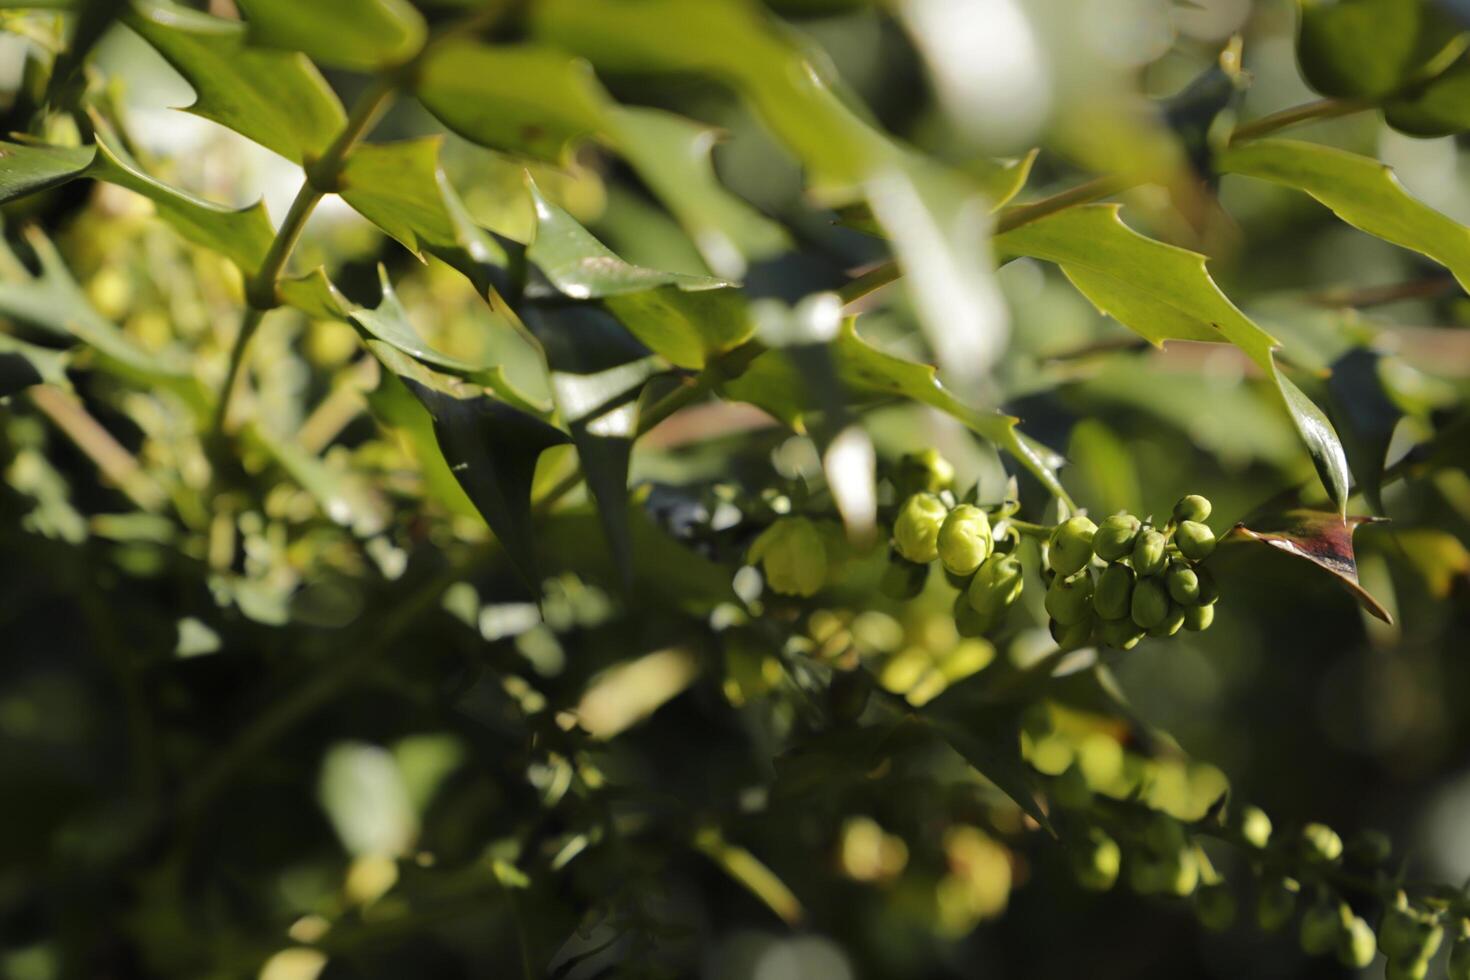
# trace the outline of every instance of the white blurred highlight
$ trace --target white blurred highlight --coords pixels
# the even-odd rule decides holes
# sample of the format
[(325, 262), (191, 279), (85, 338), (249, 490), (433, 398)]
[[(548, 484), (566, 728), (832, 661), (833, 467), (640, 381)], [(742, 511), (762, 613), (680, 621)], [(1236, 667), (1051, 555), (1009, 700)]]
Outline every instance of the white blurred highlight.
[(827, 451), (824, 463), (825, 475), (835, 503), (844, 523), (849, 541), (859, 548), (868, 546), (874, 538), (876, 523), (876, 456), (874, 447), (866, 432), (858, 426), (848, 426), (833, 440)]

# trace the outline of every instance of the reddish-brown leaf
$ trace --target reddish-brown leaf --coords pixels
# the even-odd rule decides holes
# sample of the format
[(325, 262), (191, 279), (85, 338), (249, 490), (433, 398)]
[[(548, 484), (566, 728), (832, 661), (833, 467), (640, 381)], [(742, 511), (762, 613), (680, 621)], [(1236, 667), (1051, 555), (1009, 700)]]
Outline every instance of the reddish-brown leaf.
[(1303, 559), (1331, 574), (1349, 591), (1368, 612), (1385, 622), (1393, 622), (1390, 613), (1360, 585), (1353, 543), (1353, 533), (1360, 524), (1380, 522), (1382, 518), (1359, 516), (1340, 517), (1337, 513), (1300, 508), (1253, 518), (1249, 526), (1243, 521), (1232, 529), (1229, 536), (1262, 542), (1295, 557)]

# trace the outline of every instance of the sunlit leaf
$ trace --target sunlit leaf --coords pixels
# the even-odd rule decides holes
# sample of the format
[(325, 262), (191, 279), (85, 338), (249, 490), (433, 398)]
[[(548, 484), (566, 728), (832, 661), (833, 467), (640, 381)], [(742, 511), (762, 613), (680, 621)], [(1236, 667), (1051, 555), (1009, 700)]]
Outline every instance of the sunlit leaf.
[(95, 149), (89, 147), (65, 147), (0, 141), (0, 202), (4, 202), (62, 184), (82, 175), (92, 163)]
[(253, 45), (301, 51), (318, 64), (363, 71), (372, 71), (400, 64), (417, 54), (427, 33), (423, 18), (407, 0), (311, 0), (306, 4), (295, 0), (237, 0), (248, 22), (248, 41)]
[(248, 46), (246, 26), (243, 22), (215, 17), (162, 0), (139, 0), (124, 21), (150, 43), (195, 88), (196, 100), (187, 110), (235, 131), (299, 164), (320, 156), (345, 124), (345, 114), (336, 95), (307, 58), (300, 54)]
[(504, 292), (507, 288), (509, 259), (500, 242), (473, 221), (441, 168), (438, 155), (443, 141), (435, 137), (400, 142), (358, 145), (348, 156), (340, 174), (340, 196), (356, 210), (415, 254), (432, 254), (465, 274), (483, 295), (492, 285)]
[(1410, 564), (1424, 580), (1430, 595), (1437, 600), (1444, 600), (1450, 596), (1456, 584), (1470, 579), (1470, 550), (1453, 534), (1443, 530), (1427, 528), (1398, 529), (1388, 536), (1387, 550)]
[(1369, 613), (1386, 622), (1393, 621), (1387, 610), (1360, 586), (1352, 536), (1360, 524), (1377, 522), (1378, 518), (1359, 516), (1342, 517), (1336, 513), (1294, 508), (1275, 515), (1263, 515), (1238, 524), (1229, 533), (1228, 537), (1261, 542), (1321, 569), (1339, 581)]
[(1470, 230), (1410, 196), (1390, 169), (1376, 160), (1323, 145), (1291, 140), (1249, 141), (1222, 152), (1216, 159), (1219, 172), (1250, 176), (1290, 186), (1310, 194), (1354, 227), (1429, 257), (1449, 268), (1464, 287), (1470, 290)]

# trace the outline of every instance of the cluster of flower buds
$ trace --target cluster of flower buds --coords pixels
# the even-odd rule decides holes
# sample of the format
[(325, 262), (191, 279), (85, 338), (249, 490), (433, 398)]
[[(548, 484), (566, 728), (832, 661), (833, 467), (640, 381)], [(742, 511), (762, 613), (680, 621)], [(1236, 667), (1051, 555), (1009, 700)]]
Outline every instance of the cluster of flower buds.
[(1085, 516), (1072, 517), (1058, 525), (1048, 540), (1047, 557), (1050, 579), (1044, 607), (1050, 616), (1053, 636), (1065, 649), (1092, 642), (1124, 650), (1133, 648), (1144, 636), (1167, 637), (1183, 629), (1199, 631), (1211, 625), (1218, 592), (1208, 571), (1197, 564), (1213, 552), (1216, 538), (1205, 522), (1211, 511), (1210, 501), (1199, 495), (1187, 495), (1176, 504), (1172, 518), (1160, 528), (1127, 513), (1114, 514), (1097, 525)]

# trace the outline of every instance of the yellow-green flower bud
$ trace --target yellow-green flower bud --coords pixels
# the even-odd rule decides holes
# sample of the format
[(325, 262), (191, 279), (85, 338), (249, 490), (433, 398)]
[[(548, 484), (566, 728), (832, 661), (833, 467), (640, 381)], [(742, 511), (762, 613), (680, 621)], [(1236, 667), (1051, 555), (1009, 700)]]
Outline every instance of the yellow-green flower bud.
[(1074, 872), (1081, 887), (1093, 891), (1106, 891), (1112, 888), (1117, 880), (1121, 865), (1121, 850), (1116, 842), (1100, 829), (1090, 827), (1086, 842), (1072, 850), (1072, 863)]
[(1142, 854), (1134, 856), (1130, 863), (1130, 885), (1141, 894), (1160, 894), (1177, 897), (1186, 897), (1193, 893), (1198, 883), (1199, 873), (1198, 862), (1192, 850), (1185, 848), (1173, 853), (1164, 855)]
[(1099, 576), (1094, 588), (1093, 599), (1094, 607), (1099, 616), (1105, 620), (1116, 620), (1125, 618), (1129, 615), (1132, 592), (1134, 587), (1135, 575), (1132, 569), (1122, 564), (1112, 563)]
[(1132, 556), (1133, 567), (1139, 576), (1144, 577), (1157, 575), (1164, 570), (1166, 563), (1167, 541), (1163, 534), (1151, 528), (1147, 528), (1140, 531), (1135, 541)]
[(1214, 605), (1184, 607), (1184, 627), (1190, 631), (1199, 632), (1208, 628), (1214, 620)]
[(1257, 923), (1263, 931), (1273, 932), (1285, 925), (1294, 915), (1299, 887), (1292, 879), (1278, 877), (1262, 883), (1257, 904)]
[(1443, 928), (1432, 914), (1421, 912), (1409, 906), (1400, 893), (1399, 901), (1386, 911), (1380, 923), (1378, 938), (1379, 947), (1391, 962), (1405, 963), (1417, 960), (1428, 960), (1436, 953), (1443, 939)]
[(1144, 830), (1144, 842), (1151, 851), (1157, 854), (1170, 854), (1186, 847), (1188, 843), (1188, 837), (1184, 827), (1179, 821), (1165, 813), (1157, 811), (1151, 814)]
[(1130, 606), (1130, 614), (1134, 623), (1146, 630), (1157, 626), (1164, 621), (1169, 612), (1170, 601), (1163, 583), (1157, 577), (1138, 579), (1132, 594)]
[(1332, 863), (1342, 856), (1343, 843), (1339, 835), (1329, 827), (1320, 823), (1309, 823), (1302, 828), (1301, 838), (1302, 855), (1309, 861), (1316, 863)]
[(1058, 623), (1064, 626), (1070, 626), (1091, 620), (1093, 585), (1090, 575), (1084, 574), (1065, 577), (1059, 574), (1051, 583), (1044, 601), (1045, 610)]
[(1401, 961), (1389, 960), (1385, 972), (1385, 980), (1425, 980), (1428, 974), (1429, 964), (1428, 959), (1412, 959)]
[(968, 576), (975, 572), (989, 556), (992, 548), (991, 526), (987, 514), (979, 508), (969, 504), (960, 504), (953, 509), (944, 520), (938, 533), (937, 544), (938, 555), (946, 570), (955, 575)]
[(1049, 631), (1061, 650), (1073, 650), (1086, 646), (1091, 641), (1094, 620), (1089, 608), (1083, 621), (1067, 626), (1052, 619), (1049, 623)]
[(1268, 815), (1258, 807), (1247, 805), (1240, 811), (1239, 826), (1241, 837), (1249, 844), (1258, 849), (1263, 849), (1268, 845), (1272, 830), (1272, 824)]
[(944, 504), (934, 494), (921, 492), (911, 495), (901, 507), (894, 526), (894, 544), (902, 557), (912, 562), (927, 563), (934, 561), (938, 556), (937, 544), (939, 532), (948, 512)]
[(933, 447), (904, 455), (900, 461), (897, 482), (901, 492), (912, 493), (922, 492), (937, 493), (951, 486), (955, 475), (953, 466)]
[(1218, 882), (1198, 888), (1194, 898), (1196, 915), (1204, 928), (1211, 931), (1220, 932), (1229, 928), (1234, 921), (1237, 909), (1236, 899), (1226, 885)]
[(983, 562), (971, 581), (967, 591), (968, 600), (977, 611), (994, 614), (1002, 612), (1015, 602), (1021, 593), (1024, 585), (1024, 577), (1022, 565), (1019, 559), (1012, 555), (992, 555)]
[(1092, 791), (1080, 766), (1074, 761), (1062, 774), (1052, 781), (1050, 788), (1050, 798), (1057, 806), (1067, 809), (1083, 809), (1092, 803)]
[(1177, 603), (1183, 606), (1197, 605), (1200, 592), (1198, 577), (1195, 570), (1187, 562), (1177, 561), (1171, 562), (1163, 577), (1170, 597)]
[(1100, 523), (1093, 538), (1093, 548), (1097, 556), (1106, 561), (1116, 561), (1130, 554), (1141, 525), (1139, 519), (1127, 513), (1109, 516)]
[(1157, 638), (1162, 638), (1175, 635), (1183, 626), (1185, 618), (1185, 607), (1171, 601), (1168, 612), (1164, 620), (1147, 631), (1148, 635)]
[(759, 535), (750, 547), (748, 558), (751, 564), (761, 563), (767, 585), (777, 593), (810, 597), (820, 589), (827, 575), (827, 558), (822, 536), (812, 521), (801, 517), (782, 517)]
[(1125, 651), (1133, 649), (1147, 633), (1140, 628), (1127, 616), (1119, 619), (1098, 621), (1095, 632), (1099, 642), (1106, 646)]
[(977, 610), (971, 605), (966, 594), (961, 593), (954, 603), (953, 614), (956, 630), (962, 638), (976, 638), (984, 635), (994, 628), (998, 617), (994, 614)]
[(1214, 551), (1216, 543), (1215, 535), (1207, 525), (1193, 521), (1185, 521), (1178, 525), (1175, 534), (1175, 543), (1187, 558), (1197, 561), (1206, 558)]
[(1337, 938), (1336, 949), (1337, 957), (1342, 964), (1353, 969), (1364, 969), (1372, 962), (1376, 951), (1374, 932), (1364, 919), (1353, 915), (1344, 925)]
[(1383, 864), (1390, 859), (1392, 851), (1392, 843), (1389, 837), (1381, 831), (1370, 829), (1364, 829), (1355, 834), (1351, 840), (1347, 843), (1345, 853), (1348, 860), (1356, 865), (1371, 867)]
[(890, 560), (880, 581), (880, 590), (889, 597), (898, 600), (908, 600), (917, 596), (923, 591), (930, 572), (931, 565), (911, 562), (903, 558), (895, 552), (890, 554)]
[(1301, 947), (1308, 955), (1323, 955), (1333, 950), (1337, 943), (1339, 933), (1342, 927), (1343, 916), (1340, 903), (1318, 902), (1307, 910), (1302, 919), (1299, 939)]
[(1087, 566), (1093, 554), (1092, 543), (1096, 530), (1095, 524), (1085, 516), (1075, 516), (1059, 524), (1051, 536), (1048, 551), (1048, 564), (1060, 576), (1070, 576)]
[(1197, 493), (1184, 496), (1176, 504), (1173, 511), (1175, 520), (1181, 522), (1187, 521), (1202, 522), (1208, 518), (1212, 509), (1211, 501)]

